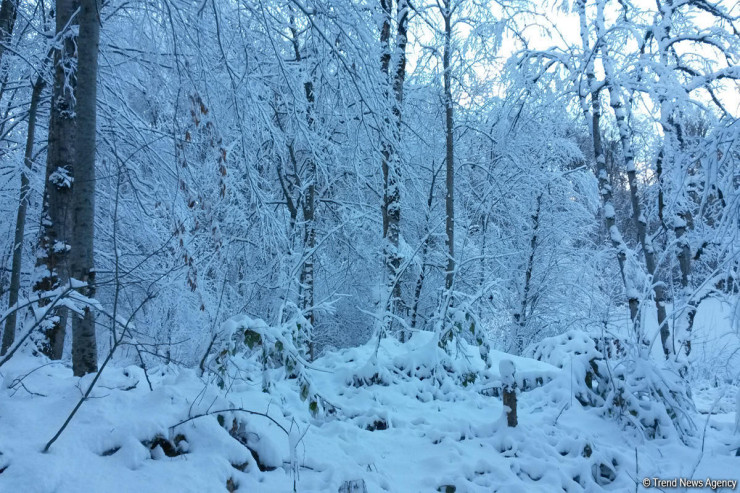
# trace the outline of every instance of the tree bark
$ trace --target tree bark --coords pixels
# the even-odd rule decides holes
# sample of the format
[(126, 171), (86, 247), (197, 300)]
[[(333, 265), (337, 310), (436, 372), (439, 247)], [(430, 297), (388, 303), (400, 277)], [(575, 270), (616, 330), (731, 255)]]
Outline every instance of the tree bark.
[[(401, 259), (399, 251), (401, 211), (400, 198), (400, 163), (399, 148), (401, 132), (401, 121), (406, 59), (408, 8), (407, 0), (399, 0), (397, 6), (397, 30), (395, 43), (396, 63), (392, 75), (390, 68), (392, 57), (390, 41), (393, 0), (379, 0), (383, 18), (380, 33), (381, 54), (380, 63), (382, 79), (384, 86), (384, 99), (390, 106), (394, 122), (388, 118), (384, 119), (386, 125), (381, 134), (381, 164), (384, 185), (382, 211), (383, 221), (384, 259), (386, 267), (386, 280), (388, 292), (388, 301), (385, 309), (392, 314), (398, 314), (401, 300), (401, 287), (399, 277)], [(393, 318), (389, 317), (383, 322), (385, 331), (393, 327)], [(399, 335), (402, 342), (407, 336), (402, 330)], [(391, 86), (393, 90), (393, 99), (389, 90)]]
[(631, 203), (633, 213), (632, 217), (643, 253), (645, 264), (652, 286), (654, 301), (664, 354), (668, 358), (673, 351), (670, 341), (670, 333), (665, 305), (665, 290), (663, 284), (656, 279), (657, 263), (655, 249), (651, 239), (647, 232), (647, 220), (640, 206), (636, 169), (634, 162), (634, 154), (630, 140), (627, 118), (627, 112), (630, 108), (625, 108), (621, 100), (621, 96), (614, 82), (614, 76), (606, 45), (602, 50), (606, 81), (606, 86), (609, 92), (610, 104), (614, 112), (620, 139), (625, 166), (627, 172)]
[(693, 298), (690, 293), (691, 267), (691, 251), (689, 243), (685, 236), (687, 225), (687, 217), (688, 213), (678, 217), (674, 222), (674, 230), (676, 237), (678, 252), (677, 256), (681, 273), (681, 298), (686, 301), (687, 305), (685, 316), (686, 320), (685, 337), (681, 344), (687, 357), (690, 353), (692, 348), (691, 341), (691, 337), (693, 330), (693, 326), (698, 306), (698, 301)]
[[(601, 140), (600, 128), (601, 108), (599, 99), (600, 91), (596, 86), (593, 58), (589, 48), (586, 12), (586, 0), (579, 0), (580, 27), (584, 56), (589, 58), (585, 63), (586, 79), (587, 86), (585, 94), (582, 90), (580, 96), (584, 113), (587, 119), (590, 113), (591, 123), (591, 134), (597, 174), (599, 194), (603, 203), (605, 228), (616, 253), (621, 277), (624, 285), (633, 327), (637, 327), (637, 318), (639, 310), (639, 298), (630, 278), (625, 274), (627, 247), (616, 223), (616, 213), (613, 203), (612, 190), (606, 165), (606, 159)], [(587, 92), (591, 97), (591, 107), (590, 112), (586, 102)]]
[[(384, 86), (383, 92), (384, 102), (390, 99), (387, 87), (387, 83), (389, 80), (389, 70), (391, 57), (390, 48), (390, 23), (392, 4), (392, 0), (380, 0), (380, 5), (382, 20), (380, 31), (380, 45), (381, 53), (380, 58), (381, 80)], [(381, 164), (384, 183), (384, 196), (382, 206), (383, 234), (383, 238), (387, 238), (388, 225), (387, 194), (390, 153), (389, 144), (382, 131), (381, 133)], [(386, 128), (390, 127), (389, 118), (384, 118)]]
[(427, 207), (425, 220), (426, 230), (426, 235), (423, 241), (421, 255), (420, 253), (421, 263), (421, 269), (415, 287), (410, 326), (413, 330), (417, 324), (419, 303), (425, 278), (427, 257), (430, 237), (429, 226), (430, 219), (434, 194), (435, 185), (438, 173), (441, 169), (434, 169), (434, 162), (432, 165), (433, 172), (429, 192), (427, 199)]
[(499, 364), (499, 370), (502, 386), (503, 401), (504, 411), (506, 415), (508, 427), (515, 427), (518, 425), (517, 408), (517, 387), (515, 373), (515, 364), (510, 360), (501, 360)]
[[(302, 202), (302, 209), (304, 224), (303, 250), (305, 257), (300, 276), (300, 295), (299, 304), (312, 328), (315, 322), (314, 306), (315, 300), (314, 251), (316, 244), (316, 219), (315, 215), (316, 175), (316, 163), (311, 153), (308, 153), (306, 164), (307, 186)], [(314, 130), (314, 113), (315, 97), (313, 83), (308, 78), (304, 83), (304, 91), (307, 103), (306, 112), (306, 117), (309, 130)], [(295, 58), (297, 62), (301, 62), (302, 58), (300, 50), (297, 31), (291, 18), (291, 32)], [(310, 332), (307, 336), (307, 349), (309, 360), (314, 360), (314, 346)]]
[[(38, 292), (51, 291), (66, 283), (69, 277), (68, 255), (71, 232), (71, 213), (70, 206), (73, 182), (73, 167), (75, 159), (76, 125), (75, 91), (76, 86), (74, 25), (78, 22), (74, 17), (79, 5), (78, 0), (56, 0), (56, 32), (61, 38), (61, 49), (54, 51), (54, 83), (52, 91), (48, 137), (46, 174), (39, 246), (36, 263), (37, 271), (33, 289)], [(60, 359), (63, 352), (68, 309), (56, 306), (42, 328), (43, 337), (39, 350), (52, 359)]]
[[(687, 231), (693, 224), (692, 214), (687, 210), (681, 210), (672, 221), (677, 244), (677, 258), (681, 275), (681, 288), (679, 297), (687, 306), (684, 313), (685, 323), (682, 344), (686, 357), (691, 353), (691, 338), (695, 316), (700, 302), (691, 295), (691, 249), (689, 241), (685, 236)], [(678, 153), (686, 153), (684, 135), (681, 125), (669, 117), (667, 125), (663, 124), (664, 132), (664, 140), (668, 138), (671, 128), (675, 131), (678, 147)], [(660, 152), (664, 155), (665, 142)], [(674, 326), (674, 336), (678, 330)], [(678, 304), (674, 298), (674, 307)]]
[[(28, 195), (30, 191), (29, 180), (29, 174), (32, 170), (33, 164), (32, 160), (38, 104), (44, 87), (44, 79), (41, 74), (33, 85), (28, 118), (27, 137), (24, 155), (24, 166), (21, 170), (21, 182), (19, 203), (17, 214), (13, 250), (11, 277), (9, 292), (9, 308), (13, 308), (18, 301), (20, 286), (20, 279), (26, 217), (28, 202)], [(17, 316), (17, 310), (13, 310), (6, 320), (0, 351), (0, 355), (4, 355), (14, 342)]]
[(453, 104), (451, 90), (451, 56), (452, 18), (451, 0), (446, 0), (443, 13), (444, 23), (443, 81), (444, 85), (445, 118), (446, 138), (446, 193), (445, 197), (446, 227), (446, 242), (448, 259), (445, 280), (445, 288), (448, 292), (452, 289), (455, 273), (455, 258), (454, 231), (455, 227), (454, 204), (454, 121)]
[[(387, 240), (390, 245), (387, 258), (389, 280), (390, 284), (391, 306), (392, 313), (398, 314), (402, 296), (399, 276), (401, 264), (401, 257), (399, 251), (401, 216), (401, 200), (400, 183), (401, 177), (400, 150), (402, 123), (402, 111), (406, 64), (407, 26), (409, 9), (407, 0), (398, 0), (397, 7), (397, 30), (395, 47), (396, 57), (396, 64), (393, 77), (393, 87), (395, 99), (393, 106), (393, 113), (395, 121), (395, 131), (390, 149), (388, 177), (386, 181), (385, 197), (387, 216)], [(408, 335), (401, 329), (400, 340), (405, 341)]]
[[(95, 197), (96, 107), (98, 55), (99, 48), (100, 0), (80, 0), (80, 25), (78, 43), (78, 79), (76, 109), (78, 129), (76, 160), (74, 169), (73, 218), (73, 230), (70, 263), (72, 277), (87, 284), (80, 290), (82, 294), (91, 298), (95, 292), (95, 276), (93, 260)], [(80, 376), (97, 371), (97, 350), (94, 313), (90, 306), (84, 306), (84, 317), (77, 316), (73, 317), (73, 342), (72, 353), (74, 374)]]
[(535, 212), (532, 216), (532, 235), (530, 239), (530, 250), (528, 259), (525, 270), (525, 279), (519, 311), (514, 314), (514, 323), (512, 338), (514, 354), (519, 355), (523, 348), (523, 336), (522, 332), (526, 325), (528, 317), (527, 313), (529, 309), (529, 300), (531, 288), (531, 281), (532, 277), (540, 223), (540, 216), (542, 197), (542, 192), (537, 196)]
[[(691, 334), (695, 317), (699, 302), (692, 298), (690, 291), (691, 263), (691, 255), (689, 241), (684, 237), (690, 216), (689, 211), (680, 211), (673, 220), (673, 227), (677, 243), (677, 257), (681, 274), (681, 285), (680, 296), (683, 300), (687, 300), (685, 336), (683, 343), (686, 356), (691, 352)], [(684, 141), (680, 125), (674, 122), (672, 116), (666, 109), (666, 98), (664, 94), (659, 94), (659, 100), (661, 111), (661, 125), (664, 133), (663, 146), (659, 152), (657, 163), (659, 180), (662, 175), (663, 162), (669, 157), (669, 148), (667, 144), (670, 135), (675, 131), (679, 154), (684, 150)], [(664, 48), (666, 40), (670, 37), (671, 25), (671, 19), (674, 9), (673, 0), (666, 0), (664, 9), (661, 9), (662, 19), (655, 33), (658, 43), (660, 59), (663, 66), (668, 66), (669, 55)], [(661, 223), (665, 226), (663, 211), (664, 207), (663, 198), (662, 182), (659, 181), (659, 207)], [(666, 326), (661, 325), (661, 337), (664, 342), (664, 351), (669, 358), (667, 339), (669, 335), (666, 321)], [(674, 299), (674, 308), (678, 302)], [(674, 337), (677, 329), (674, 325)]]

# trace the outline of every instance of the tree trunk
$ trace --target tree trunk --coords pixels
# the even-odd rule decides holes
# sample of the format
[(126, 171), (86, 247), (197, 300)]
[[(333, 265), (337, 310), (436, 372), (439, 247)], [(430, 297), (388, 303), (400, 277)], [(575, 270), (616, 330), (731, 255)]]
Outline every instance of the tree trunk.
[(616, 223), (616, 212), (613, 205), (612, 189), (606, 165), (606, 159), (601, 140), (600, 128), (601, 108), (599, 98), (600, 92), (595, 83), (595, 78), (593, 58), (590, 54), (586, 13), (586, 0), (579, 0), (580, 27), (584, 56), (589, 58), (585, 65), (587, 87), (585, 94), (581, 88), (580, 96), (584, 114), (588, 120), (589, 110), (586, 101), (587, 94), (591, 95), (591, 108), (590, 112), (592, 141), (595, 160), (599, 194), (603, 205), (605, 227), (617, 257), (621, 277), (624, 285), (633, 327), (637, 328), (637, 318), (639, 310), (639, 300), (637, 292), (625, 272), (627, 247)]
[[(100, 14), (101, 0), (81, 0), (80, 23), (78, 43), (78, 83), (76, 95), (76, 110), (78, 130), (76, 161), (74, 169), (73, 218), (72, 246), (70, 258), (71, 277), (86, 283), (86, 287), (80, 289), (82, 294), (91, 298), (95, 292), (95, 275), (93, 263), (94, 218), (95, 206), (96, 105)], [(97, 371), (97, 352), (94, 311), (88, 306), (84, 306), (84, 317), (74, 316), (73, 321), (73, 341), (72, 354), (74, 375), (80, 376)]]
[[(387, 259), (391, 301), (389, 309), (394, 313), (398, 314), (401, 301), (401, 286), (399, 276), (401, 264), (401, 257), (399, 251), (401, 212), (401, 202), (400, 183), (401, 177), (400, 154), (400, 148), (402, 124), (402, 111), (406, 63), (407, 28), (409, 7), (407, 0), (398, 0), (397, 9), (396, 64), (393, 82), (393, 87), (395, 98), (393, 105), (393, 112), (395, 120), (395, 130), (390, 150), (388, 176), (386, 182), (385, 196), (387, 216), (387, 240), (389, 247)], [(399, 337), (402, 342), (406, 340), (407, 334), (402, 330)]]
[[(691, 337), (693, 330), (693, 324), (700, 300), (693, 298), (691, 291), (691, 249), (689, 241), (685, 236), (687, 229), (693, 225), (693, 219), (691, 213), (686, 209), (677, 214), (673, 221), (673, 227), (677, 245), (677, 258), (681, 275), (681, 285), (680, 296), (681, 302), (685, 302), (687, 306), (684, 313), (685, 319), (685, 326), (681, 344), (687, 357), (691, 351)], [(670, 134), (669, 129), (674, 129), (678, 143), (678, 153), (685, 153), (685, 142), (681, 125), (669, 117), (667, 125), (663, 125), (664, 131), (664, 141)], [(665, 142), (660, 152), (664, 155)], [(674, 308), (678, 303), (674, 298)], [(678, 329), (674, 327), (674, 337)], [(662, 115), (662, 120), (666, 115)]]
[[(52, 91), (48, 137), (46, 175), (42, 215), (40, 244), (36, 262), (37, 272), (33, 288), (37, 292), (44, 292), (56, 289), (66, 283), (69, 277), (68, 256), (72, 220), (70, 207), (73, 182), (73, 167), (75, 160), (76, 126), (75, 94), (76, 89), (75, 56), (76, 42), (73, 35), (76, 21), (73, 17), (79, 6), (78, 0), (56, 0), (56, 34), (62, 37), (61, 49), (54, 52), (54, 83)], [(59, 307), (53, 310), (43, 327), (43, 339), (39, 349), (51, 359), (60, 359), (63, 351), (67, 318), (67, 308)]]
[(525, 272), (525, 279), (519, 312), (514, 314), (514, 332), (512, 335), (514, 354), (519, 355), (523, 349), (523, 331), (527, 322), (527, 312), (529, 309), (529, 299), (531, 288), (531, 281), (533, 270), (539, 230), (542, 193), (537, 196), (535, 212), (532, 216), (533, 227), (530, 242), (530, 250)]
[(430, 233), (429, 228), (430, 217), (431, 213), (435, 186), (438, 170), (434, 170), (434, 162), (432, 165), (433, 172), (427, 202), (427, 207), (425, 220), (426, 230), (426, 236), (423, 241), (421, 255), (421, 269), (415, 287), (410, 326), (413, 330), (417, 324), (419, 303), (425, 277), (427, 255), (428, 253)]
[[(9, 292), (9, 308), (13, 308), (18, 301), (19, 296), (23, 246), (25, 231), (26, 214), (28, 203), (28, 195), (30, 190), (28, 174), (32, 171), (33, 162), (32, 161), (38, 103), (44, 86), (44, 76), (39, 76), (33, 86), (28, 117), (27, 137), (24, 156), (24, 166), (21, 170), (21, 182), (19, 203), (17, 214), (13, 250), (11, 277)], [(4, 355), (14, 342), (17, 316), (17, 310), (13, 310), (7, 317), (0, 350), (0, 355)]]
[(503, 401), (504, 411), (506, 415), (508, 427), (515, 427), (518, 425), (517, 408), (517, 387), (515, 373), (515, 364), (510, 360), (501, 360), (499, 364), (499, 370), (502, 386)]
[(2, 60), (5, 50), (11, 39), (17, 13), (16, 0), (2, 0), (2, 3), (0, 7), (0, 68), (1, 68)]
[[(300, 276), (300, 306), (311, 326), (308, 330), (312, 328), (315, 322), (314, 306), (315, 300), (314, 255), (314, 249), (316, 245), (316, 229), (315, 206), (316, 182), (316, 163), (309, 151), (306, 164), (307, 179), (308, 185), (302, 203), (302, 208), (304, 224), (304, 234), (303, 249), (305, 257)], [(307, 123), (310, 131), (314, 129), (314, 111), (315, 99), (314, 88), (311, 80), (305, 80), (304, 85), (304, 91), (307, 103), (306, 114)], [(291, 17), (291, 26), (292, 42), (296, 61), (300, 63), (302, 59), (299, 44), (297, 31)], [(314, 355), (313, 336), (309, 333), (307, 337), (307, 350), (309, 359), (313, 361)]]
[(682, 343), (686, 357), (690, 354), (692, 348), (691, 343), (691, 335), (693, 331), (693, 325), (698, 306), (698, 301), (691, 296), (690, 290), (691, 268), (691, 254), (689, 242), (684, 236), (686, 232), (687, 225), (686, 214), (678, 217), (674, 222), (674, 229), (678, 246), (678, 252), (677, 256), (681, 273), (681, 299), (686, 300), (687, 306), (685, 314), (686, 320), (684, 339)]
[[(395, 43), (396, 61), (392, 76), (390, 72), (391, 54), (390, 40), (393, 0), (379, 0), (383, 18), (380, 33), (381, 54), (380, 63), (382, 79), (384, 86), (383, 99), (390, 105), (395, 122), (391, 123), (389, 117), (384, 119), (385, 124), (381, 134), (381, 164), (384, 185), (382, 210), (383, 222), (384, 253), (388, 299), (385, 309), (392, 314), (398, 314), (401, 298), (401, 289), (399, 276), (401, 263), (399, 250), (401, 210), (400, 201), (400, 172), (399, 151), (403, 94), (405, 75), (408, 13), (408, 5), (406, 0), (399, 0), (397, 10), (397, 34)], [(384, 323), (384, 330), (390, 330), (393, 326), (393, 318), (388, 316)], [(402, 330), (400, 336), (401, 340), (405, 340), (406, 335)], [(392, 85), (394, 96), (392, 100), (389, 89)]]
[[(389, 96), (387, 86), (391, 56), (390, 49), (390, 23), (392, 4), (392, 0), (380, 0), (380, 5), (382, 20), (380, 31), (380, 44), (381, 54), (380, 58), (381, 80), (383, 84), (383, 93), (384, 101), (389, 101)], [(381, 164), (384, 183), (384, 196), (382, 206), (382, 216), (383, 238), (387, 238), (388, 224), (388, 212), (387, 208), (388, 204), (387, 194), (390, 152), (388, 140), (381, 130)], [(388, 118), (384, 118), (385, 130), (391, 126)]]
[(451, 18), (452, 14), (451, 5), (451, 0), (447, 0), (444, 5), (444, 39), (443, 72), (446, 135), (446, 191), (445, 200), (446, 222), (446, 241), (448, 260), (445, 279), (445, 289), (449, 292), (452, 288), (455, 273), (454, 232), (455, 220), (454, 211), (454, 123), (453, 104), (451, 90), (451, 48), (452, 26)]
[(646, 267), (652, 286), (663, 350), (667, 359), (672, 352), (672, 345), (669, 340), (670, 334), (665, 306), (665, 290), (663, 284), (656, 279), (657, 263), (655, 249), (651, 239), (647, 232), (647, 220), (642, 211), (640, 205), (634, 154), (630, 140), (627, 118), (627, 109), (622, 103), (618, 88), (614, 86), (611, 64), (606, 46), (602, 48), (603, 55), (602, 59), (606, 78), (606, 86), (609, 90), (610, 104), (614, 112), (620, 139), (628, 180), (633, 215), (632, 216), (643, 253)]

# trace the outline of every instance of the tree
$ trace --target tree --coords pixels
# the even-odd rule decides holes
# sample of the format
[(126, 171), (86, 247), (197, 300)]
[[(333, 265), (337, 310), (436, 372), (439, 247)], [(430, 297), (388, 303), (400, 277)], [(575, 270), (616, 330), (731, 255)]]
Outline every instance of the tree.
[(45, 84), (44, 73), (44, 66), (42, 72), (33, 84), (29, 109), (26, 142), (24, 156), (24, 166), (21, 172), (21, 183), (14, 238), (10, 286), (9, 287), (9, 309), (13, 310), (6, 319), (0, 355), (4, 355), (14, 342), (18, 309), (15, 306), (19, 298), (22, 259), (26, 220), (30, 189), (30, 182), (29, 175), (33, 168), (33, 153), (38, 107)]
[(16, 0), (2, 0), (2, 4), (0, 6), (0, 65), (1, 65), (6, 47), (10, 41), (14, 27), (17, 13)]
[(451, 69), (452, 45), (452, 17), (453, 13), (452, 0), (446, 0), (441, 10), (444, 23), (444, 42), (443, 65), (445, 120), (445, 165), (446, 169), (445, 180), (445, 225), (447, 254), (448, 258), (445, 279), (445, 289), (448, 291), (452, 290), (455, 274), (455, 229), (454, 188), (455, 161), (454, 146), (454, 116), (451, 81), (452, 77)]
[[(402, 300), (400, 272), (402, 258), (398, 248), (401, 234), (401, 189), (402, 183), (400, 155), (404, 85), (406, 72), (406, 53), (409, 13), (410, 9), (407, 0), (398, 0), (396, 10), (396, 32), (394, 46), (391, 50), (391, 36), (393, 0), (379, 0), (383, 17), (380, 33), (381, 57), (380, 61), (384, 100), (390, 105), (393, 122), (389, 117), (384, 119), (385, 128), (381, 130), (381, 167), (383, 175), (383, 201), (382, 205), (383, 235), (385, 242), (385, 261), (387, 274), (388, 306), (383, 308), (390, 311), (391, 318), (383, 322), (389, 328), (393, 326), (393, 316), (399, 315)], [(406, 337), (406, 331), (401, 329), (400, 336), (402, 342)], [(393, 94), (392, 98), (388, 88), (392, 88)]]
[[(100, 14), (101, 0), (81, 0), (79, 21), (77, 89), (75, 94), (76, 100), (77, 137), (76, 160), (73, 167), (74, 179), (72, 201), (72, 213), (73, 223), (70, 258), (70, 273), (73, 278), (86, 284), (79, 292), (88, 298), (92, 298), (95, 293), (95, 275), (93, 258), (95, 206), (95, 177), (97, 85)], [(82, 309), (82, 315), (73, 317), (73, 341), (72, 354), (74, 375), (80, 376), (97, 371), (97, 350), (94, 313), (91, 306), (85, 305)]]
[[(64, 286), (69, 278), (68, 253), (71, 246), (72, 222), (72, 213), (70, 205), (72, 200), (73, 172), (75, 157), (75, 145), (77, 138), (75, 96), (77, 77), (75, 70), (76, 47), (75, 32), (79, 18), (75, 15), (79, 7), (79, 0), (58, 0), (55, 7), (56, 21), (56, 35), (60, 48), (54, 51), (54, 74), (48, 135), (46, 174), (41, 225), (42, 229), (37, 256), (37, 271), (33, 289), (37, 292), (49, 292)], [(67, 319), (67, 309), (57, 306), (44, 324), (40, 350), (52, 359), (60, 359), (63, 351)]]

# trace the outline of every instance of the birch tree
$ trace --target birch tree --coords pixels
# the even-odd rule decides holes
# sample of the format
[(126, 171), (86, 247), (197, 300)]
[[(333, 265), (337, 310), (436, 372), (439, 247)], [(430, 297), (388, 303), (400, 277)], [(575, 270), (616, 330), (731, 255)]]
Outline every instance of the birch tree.
[[(410, 10), (407, 0), (397, 0), (395, 23), (393, 21), (393, 0), (380, 0), (380, 8), (383, 15), (380, 32), (380, 46), (381, 50), (380, 65), (382, 80), (384, 86), (383, 97), (390, 107), (392, 118), (384, 118), (385, 128), (381, 130), (381, 166), (383, 177), (383, 202), (382, 207), (383, 229), (383, 237), (385, 241), (385, 261), (387, 273), (388, 309), (391, 315), (385, 323), (390, 327), (394, 326), (392, 317), (400, 315), (400, 306), (402, 302), (400, 271), (402, 259), (399, 249), (401, 230), (401, 172), (402, 168), (400, 154), (404, 84), (406, 73), (406, 52), (409, 15)], [(395, 24), (395, 41), (391, 42), (392, 28)], [(402, 329), (400, 335), (401, 341), (405, 340), (406, 334)]]

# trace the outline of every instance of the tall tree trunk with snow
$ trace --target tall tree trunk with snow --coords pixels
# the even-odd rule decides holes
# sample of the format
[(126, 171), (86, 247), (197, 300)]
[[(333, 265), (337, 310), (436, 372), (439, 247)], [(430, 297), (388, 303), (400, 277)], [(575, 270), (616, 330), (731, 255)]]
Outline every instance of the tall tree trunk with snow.
[[(314, 252), (316, 245), (316, 208), (315, 204), (316, 186), (316, 163), (312, 153), (308, 153), (306, 167), (308, 184), (302, 184), (305, 188), (302, 203), (302, 209), (304, 225), (303, 247), (304, 259), (300, 276), (300, 305), (312, 328), (315, 321), (314, 307), (315, 299)], [(308, 79), (310, 71), (306, 70), (305, 73), (304, 92), (307, 104), (306, 117), (309, 130), (313, 130), (315, 125), (314, 113), (315, 97), (313, 83)], [(302, 59), (297, 30), (291, 17), (291, 33), (295, 59), (300, 63)], [(314, 346), (311, 334), (306, 334), (308, 355), (311, 360), (314, 356)]]
[[(680, 343), (686, 357), (691, 353), (693, 327), (695, 318), (700, 300), (691, 294), (692, 261), (690, 244), (686, 234), (687, 230), (693, 223), (692, 213), (688, 210), (680, 210), (673, 219), (672, 224), (676, 240), (677, 258), (681, 275), (680, 301), (686, 305), (684, 309), (684, 321), (683, 332), (680, 338)], [(680, 124), (673, 124), (677, 139), (679, 152), (685, 151), (685, 145), (683, 133)], [(667, 126), (664, 126), (664, 140), (670, 134), (665, 131)], [(677, 329), (674, 325), (674, 335), (678, 334)], [(678, 303), (674, 299), (674, 308)]]
[(657, 265), (656, 255), (653, 243), (647, 232), (647, 220), (642, 211), (639, 201), (637, 178), (633, 155), (628, 133), (625, 112), (616, 90), (610, 86), (610, 100), (616, 116), (627, 174), (634, 222), (645, 260), (645, 264), (652, 286), (662, 344), (664, 352), (667, 358), (672, 353), (670, 341), (670, 333), (665, 305), (665, 290), (663, 284), (656, 279)]
[[(676, 243), (675, 250), (681, 276), (679, 293), (677, 297), (673, 300), (674, 310), (680, 310), (681, 316), (673, 319), (682, 320), (681, 325), (675, 323), (673, 329), (674, 338), (678, 338), (685, 355), (689, 355), (691, 351), (691, 339), (694, 321), (700, 300), (693, 296), (691, 292), (691, 248), (686, 232), (689, 227), (693, 222), (691, 212), (679, 205), (679, 209), (670, 222), (661, 216), (661, 222), (665, 227), (672, 226)], [(688, 155), (681, 125), (673, 120), (666, 108), (666, 101), (661, 101), (661, 124), (663, 131), (663, 145), (659, 153), (658, 160), (662, 162), (667, 157), (673, 155)], [(670, 141), (675, 135), (675, 142)], [(675, 150), (671, 149), (675, 146)]]
[(686, 303), (685, 314), (685, 326), (681, 344), (686, 355), (688, 356), (692, 350), (691, 338), (695, 318), (699, 302), (692, 297), (690, 292), (691, 288), (690, 282), (691, 276), (691, 250), (689, 242), (685, 235), (687, 230), (689, 213), (685, 213), (677, 216), (673, 222), (674, 231), (677, 243), (677, 255), (681, 276), (681, 292), (680, 297), (682, 301)]
[[(681, 286), (680, 295), (681, 301), (686, 303), (685, 315), (685, 324), (682, 345), (687, 356), (691, 350), (691, 335), (698, 302), (692, 298), (690, 291), (691, 263), (691, 252), (688, 240), (685, 236), (689, 215), (688, 211), (680, 211), (673, 219), (672, 224), (677, 244), (677, 257), (681, 274)], [(667, 107), (666, 94), (659, 94), (658, 98), (660, 105), (660, 120), (663, 131), (663, 146), (659, 152), (658, 161), (662, 173), (663, 162), (670, 155), (670, 136), (675, 134), (679, 152), (684, 150), (684, 142), (680, 126), (673, 121), (671, 112)], [(673, 14), (674, 5), (673, 0), (666, 0), (664, 9), (659, 9), (662, 15), (661, 20), (655, 31), (661, 63), (664, 67), (668, 66), (667, 42), (671, 32), (671, 18)], [(663, 213), (664, 208), (662, 184), (661, 184), (659, 199), (659, 208), (661, 223), (667, 227)], [(661, 336), (667, 358), (669, 355), (667, 343), (664, 339), (668, 337), (668, 327), (661, 324)], [(674, 307), (678, 303), (674, 298)], [(674, 325), (674, 335), (677, 329)], [(661, 78), (665, 77), (661, 73)]]
[[(95, 201), (96, 104), (100, 16), (101, 0), (80, 0), (80, 25), (78, 41), (78, 82), (76, 94), (76, 106), (78, 133), (74, 177), (72, 210), (73, 222), (72, 246), (70, 254), (70, 269), (72, 277), (86, 283), (86, 287), (80, 289), (82, 294), (91, 298), (95, 292), (95, 275), (93, 261)], [(84, 306), (84, 316), (73, 316), (73, 342), (72, 353), (74, 374), (78, 376), (97, 371), (97, 350), (94, 313), (90, 306)]]
[[(596, 86), (593, 57), (588, 39), (589, 33), (586, 14), (586, 0), (580, 0), (578, 4), (580, 19), (580, 28), (586, 77), (586, 86), (579, 89), (582, 108), (587, 120), (591, 118), (591, 133), (598, 183), (599, 194), (603, 205), (605, 227), (617, 257), (621, 277), (624, 285), (632, 323), (636, 327), (639, 308), (639, 300), (637, 292), (626, 272), (627, 247), (616, 223), (616, 213), (613, 203), (612, 190), (606, 165), (606, 159), (601, 140), (600, 125), (601, 118), (600, 91)], [(590, 111), (587, 102), (588, 94), (591, 98), (591, 106)]]
[[(54, 74), (48, 135), (46, 174), (42, 214), (41, 232), (37, 257), (37, 271), (33, 289), (37, 292), (47, 292), (62, 287), (69, 279), (68, 256), (72, 220), (70, 206), (73, 182), (73, 168), (75, 160), (75, 145), (77, 140), (75, 96), (77, 75), (75, 71), (76, 40), (75, 35), (77, 20), (75, 14), (79, 6), (79, 0), (56, 0), (56, 31), (60, 41), (60, 48), (54, 52)], [(56, 307), (42, 327), (43, 339), (40, 344), (40, 350), (52, 359), (60, 359), (63, 351), (67, 318), (67, 308)]]
[[(394, 302), (394, 297), (391, 286), (395, 278), (395, 272), (392, 266), (393, 252), (394, 246), (388, 237), (389, 221), (388, 203), (389, 199), (389, 182), (391, 151), (390, 144), (386, 135), (390, 128), (390, 122), (388, 118), (384, 118), (384, 127), (380, 132), (381, 144), (381, 167), (383, 178), (382, 226), (382, 236), (384, 240), (384, 259), (386, 266), (386, 281), (391, 289), (388, 293), (388, 303), (382, 309), (393, 311), (395, 307)], [(383, 101), (389, 101), (390, 97), (388, 89), (390, 60), (391, 62), (390, 41), (392, 0), (379, 0), (382, 19), (380, 31), (380, 64)], [(382, 321), (382, 327), (383, 333), (392, 327), (392, 317)]]
[[(401, 264), (401, 256), (399, 250), (401, 215), (401, 193), (400, 189), (401, 175), (400, 149), (402, 126), (402, 111), (406, 65), (406, 52), (409, 6), (407, 0), (398, 0), (397, 7), (397, 29), (395, 47), (395, 69), (393, 75), (393, 87), (395, 99), (393, 103), (393, 114), (395, 121), (395, 130), (393, 136), (385, 192), (387, 219), (387, 227), (386, 236), (390, 247), (387, 258), (390, 294), (392, 300), (391, 307), (392, 313), (398, 313), (401, 302), (401, 286), (399, 277)], [(407, 338), (407, 334), (402, 330), (399, 335), (402, 342)]]
[[(28, 122), (24, 160), (24, 166), (21, 170), (21, 182), (19, 203), (17, 213), (13, 249), (10, 287), (9, 288), (9, 308), (13, 308), (18, 301), (20, 286), (20, 279), (27, 207), (28, 207), (28, 196), (30, 191), (29, 176), (33, 163), (33, 151), (38, 105), (44, 85), (44, 78), (41, 74), (33, 85), (28, 116)], [(17, 316), (17, 310), (13, 310), (6, 320), (0, 351), (0, 355), (4, 355), (14, 342)]]
[[(384, 121), (384, 127), (381, 132), (381, 165), (383, 177), (383, 201), (382, 208), (384, 251), (388, 300), (384, 309), (394, 315), (399, 313), (401, 294), (399, 275), (401, 262), (399, 251), (401, 209), (400, 204), (400, 172), (398, 148), (400, 140), (401, 110), (405, 72), (406, 31), (408, 12), (408, 6), (405, 0), (399, 0), (397, 14), (398, 27), (395, 47), (397, 64), (391, 75), (392, 52), (391, 47), (391, 32), (393, 0), (380, 0), (380, 7), (383, 18), (380, 31), (381, 56), (380, 61), (384, 101), (389, 104), (394, 121), (386, 117)], [(383, 321), (384, 331), (393, 328), (393, 317), (388, 317)], [(400, 336), (403, 340), (406, 336), (402, 331)], [(389, 94), (392, 86), (394, 97)]]
[[(655, 249), (651, 238), (647, 231), (647, 220), (640, 205), (634, 154), (630, 138), (627, 120), (627, 112), (630, 108), (625, 108), (622, 102), (618, 87), (615, 85), (613, 72), (607, 47), (605, 44), (602, 48), (602, 60), (605, 72), (606, 86), (609, 92), (610, 103), (615, 115), (628, 180), (633, 217), (632, 216), (645, 261), (646, 268), (652, 287), (663, 350), (667, 359), (672, 352), (672, 348), (665, 304), (665, 289), (663, 284), (656, 279), (657, 263)], [(603, 12), (599, 11), (599, 20), (603, 19)]]
[(455, 227), (454, 204), (454, 124), (453, 103), (451, 89), (451, 50), (452, 28), (452, 0), (446, 0), (443, 8), (444, 32), (443, 75), (445, 114), (446, 149), (446, 191), (445, 195), (446, 231), (446, 243), (448, 259), (445, 280), (445, 288), (448, 292), (452, 289), (455, 273), (455, 265), (454, 232)]
[(511, 336), (513, 350), (516, 355), (520, 355), (524, 345), (523, 332), (527, 322), (527, 314), (530, 309), (530, 297), (532, 276), (534, 269), (534, 263), (537, 246), (540, 223), (541, 202), (543, 194), (541, 192), (537, 197), (535, 210), (532, 216), (532, 234), (530, 240), (530, 249), (525, 271), (525, 277), (522, 295), (518, 312), (514, 314), (514, 319), (513, 332)]

